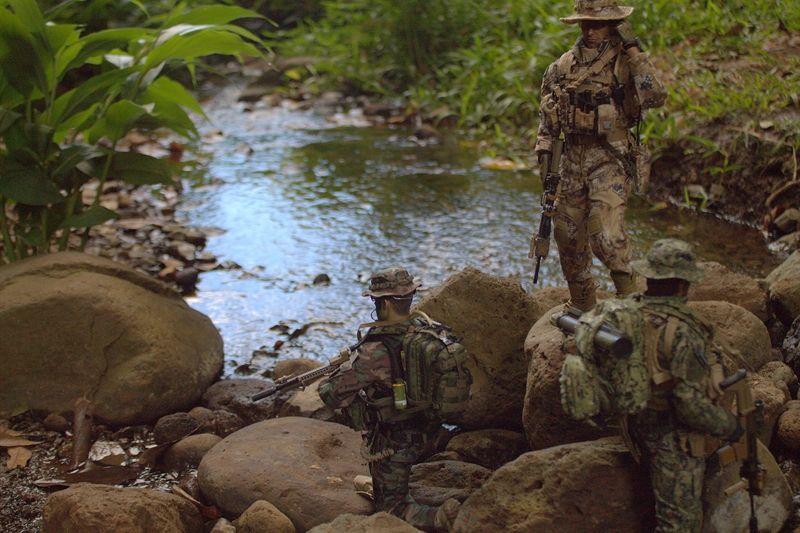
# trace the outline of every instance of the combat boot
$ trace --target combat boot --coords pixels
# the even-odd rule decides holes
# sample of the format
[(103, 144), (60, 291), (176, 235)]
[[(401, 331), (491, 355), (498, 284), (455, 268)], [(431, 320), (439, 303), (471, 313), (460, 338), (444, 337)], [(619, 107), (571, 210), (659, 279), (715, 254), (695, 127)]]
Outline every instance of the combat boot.
[(371, 500), (373, 499), (373, 482), (372, 477), (363, 475), (357, 475), (353, 480), (356, 493), (361, 495)]
[(581, 282), (568, 282), (570, 297), (564, 309), (571, 307), (575, 307), (584, 312), (591, 310), (596, 304), (596, 286), (593, 280), (591, 279)]
[(622, 299), (626, 298), (632, 294), (639, 292), (635, 282), (634, 274), (621, 271), (611, 271), (610, 273), (616, 289), (616, 297)]
[(457, 500), (450, 498), (445, 501), (437, 511), (434, 520), (434, 527), (436, 531), (447, 532), (451, 532), (453, 523), (454, 523), (460, 509), (461, 503)]

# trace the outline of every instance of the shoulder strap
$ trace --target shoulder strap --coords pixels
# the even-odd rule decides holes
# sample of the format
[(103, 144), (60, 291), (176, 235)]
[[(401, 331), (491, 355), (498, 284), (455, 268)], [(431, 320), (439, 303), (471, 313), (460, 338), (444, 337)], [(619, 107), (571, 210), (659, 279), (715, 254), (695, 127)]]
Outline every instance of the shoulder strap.
[(645, 308), (645, 314), (648, 315), (645, 320), (644, 342), (645, 346), (645, 358), (653, 383), (658, 386), (671, 381), (673, 377), (670, 371), (660, 366), (658, 355), (658, 348), (661, 338), (663, 332), (666, 345), (670, 346), (674, 338), (678, 323), (678, 318), (659, 313)]
[(592, 66), (585, 71), (568, 85), (567, 89), (574, 89), (581, 85), (588, 77), (598, 75), (607, 64), (618, 55), (622, 47), (621, 43), (606, 50), (592, 65)]
[(557, 72), (558, 78), (563, 78), (569, 73), (574, 55), (571, 50), (564, 53), (559, 59), (557, 63)]

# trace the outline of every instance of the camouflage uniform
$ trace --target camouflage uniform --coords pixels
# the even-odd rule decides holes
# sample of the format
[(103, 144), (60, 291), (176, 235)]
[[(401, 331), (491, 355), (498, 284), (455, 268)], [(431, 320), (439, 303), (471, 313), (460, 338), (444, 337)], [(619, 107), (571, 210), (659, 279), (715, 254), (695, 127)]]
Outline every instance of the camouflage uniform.
[[(426, 531), (441, 531), (449, 529), (449, 521), (457, 511), (458, 502), (448, 500), (441, 508), (418, 504), (409, 493), (409, 482), (412, 465), (418, 460), (427, 441), (434, 438), (441, 426), (440, 422), (430, 420), (423, 410), (410, 413), (390, 408), (388, 416), (380, 414), (387, 409), (378, 410), (375, 405), (393, 405), (391, 355), (382, 337), (399, 345), (410, 326), (422, 327), (428, 323), (417, 317), (410, 317), (406, 321), (394, 324), (373, 326), (349, 360), (319, 386), (319, 394), (325, 404), (336, 409), (342, 408), (351, 428), (364, 431), (362, 453), (368, 461), (373, 487), (373, 499), (376, 509), (396, 515), (418, 529)], [(370, 289), (363, 294), (377, 298), (388, 296), (411, 296), (418, 285), (404, 269), (393, 268), (380, 271), (373, 276)]]
[[(620, 298), (634, 292), (630, 267), (631, 251), (624, 220), (627, 199), (631, 191), (631, 183), (621, 159), (627, 157), (630, 139), (630, 130), (647, 109), (661, 107), (668, 94), (646, 55), (641, 53), (629, 58), (622, 49), (619, 36), (613, 34), (597, 49), (586, 48), (581, 36), (572, 49), (547, 68), (543, 78), (541, 92), (541, 118), (535, 150), (537, 156), (553, 152), (553, 142), (565, 133), (565, 147), (560, 166), (561, 181), (554, 220), (554, 238), (558, 247), (562, 270), (574, 301), (589, 301), (582, 309), (587, 310), (593, 306), (595, 286), (590, 271), (592, 251), (611, 272)], [(576, 0), (576, 15), (562, 19), (566, 24), (586, 20), (614, 20), (623, 18), (633, 10), (605, 0)], [(608, 50), (610, 59), (598, 73), (588, 72)], [(585, 72), (587, 78), (575, 87), (570, 87), (571, 82), (581, 80)], [(576, 112), (576, 108), (584, 109), (587, 113)]]

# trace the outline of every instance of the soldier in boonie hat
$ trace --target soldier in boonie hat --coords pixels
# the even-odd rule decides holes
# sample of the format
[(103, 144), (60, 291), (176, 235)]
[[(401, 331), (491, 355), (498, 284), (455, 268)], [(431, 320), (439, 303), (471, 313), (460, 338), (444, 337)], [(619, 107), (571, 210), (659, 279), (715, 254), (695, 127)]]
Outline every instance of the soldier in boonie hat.
[(420, 285), (420, 283), (414, 283), (414, 277), (410, 275), (406, 269), (399, 267), (393, 267), (377, 271), (371, 278), (369, 288), (362, 293), (363, 296), (370, 296), (374, 298), (378, 298), (390, 296), (405, 296), (415, 291)]
[(630, 265), (637, 273), (649, 279), (682, 279), (694, 283), (700, 282), (705, 276), (705, 271), (696, 265), (696, 258), (693, 248), (687, 243), (673, 237), (656, 241), (648, 251), (644, 260), (631, 261)]
[(633, 12), (634, 8), (626, 6), (618, 6), (616, 0), (576, 0), (574, 6), (575, 14), (567, 17), (561, 18), (560, 21), (567, 24), (576, 24), (582, 21), (591, 20), (599, 20), (603, 21), (618, 20), (626, 18)]

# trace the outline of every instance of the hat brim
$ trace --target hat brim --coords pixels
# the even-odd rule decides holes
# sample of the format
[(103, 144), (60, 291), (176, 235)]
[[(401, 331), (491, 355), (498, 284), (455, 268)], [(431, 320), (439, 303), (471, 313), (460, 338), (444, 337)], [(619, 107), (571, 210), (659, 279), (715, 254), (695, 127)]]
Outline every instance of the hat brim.
[(682, 269), (675, 269), (662, 266), (654, 266), (647, 260), (630, 261), (630, 267), (637, 273), (649, 279), (667, 279), (674, 278), (683, 279), (693, 283), (698, 283), (704, 279), (706, 275), (705, 269), (695, 266), (692, 270)]
[(576, 24), (582, 21), (593, 20), (605, 20), (609, 21), (616, 20), (621, 20), (631, 15), (635, 8), (628, 6), (618, 6), (616, 7), (610, 7), (601, 9), (595, 13), (589, 14), (576, 14), (559, 19), (562, 23), (569, 24)]
[(362, 296), (371, 296), (376, 298), (388, 296), (405, 296), (415, 291), (422, 284), (417, 282), (416, 282), (411, 284), (395, 288), (389, 288), (375, 291), (371, 291), (368, 289), (363, 291)]

